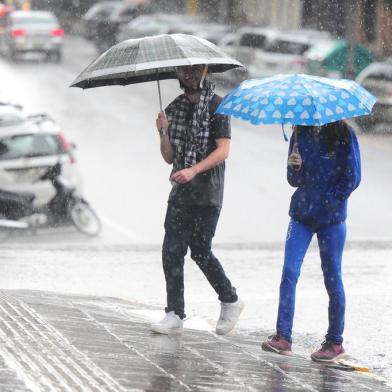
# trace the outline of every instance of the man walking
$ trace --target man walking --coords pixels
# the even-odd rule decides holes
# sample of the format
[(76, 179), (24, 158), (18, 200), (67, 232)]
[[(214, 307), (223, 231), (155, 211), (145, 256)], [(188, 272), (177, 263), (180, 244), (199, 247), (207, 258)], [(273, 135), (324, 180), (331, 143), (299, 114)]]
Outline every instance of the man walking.
[(214, 113), (221, 100), (214, 92), (214, 87), (205, 77), (207, 73), (207, 65), (177, 67), (177, 76), (184, 93), (176, 98), (163, 112), (159, 113), (156, 123), (160, 136), (160, 148), (163, 159), (169, 164), (174, 164), (170, 179), (173, 185), (169, 197), (165, 223), (165, 235), (162, 251), (163, 266), (166, 282), (167, 301), (166, 314), (162, 320), (150, 326), (155, 333), (172, 334), (182, 333), (185, 315), (184, 292), (184, 259), (189, 246), (191, 253), (191, 257), (197, 264), (217, 294), (221, 304), (221, 312), (216, 328), (217, 334), (226, 334), (234, 328), (242, 311), (244, 306), (218, 260), (211, 251), (211, 245), (219, 217), (223, 199), (225, 160), (229, 155), (231, 131), (228, 117)]

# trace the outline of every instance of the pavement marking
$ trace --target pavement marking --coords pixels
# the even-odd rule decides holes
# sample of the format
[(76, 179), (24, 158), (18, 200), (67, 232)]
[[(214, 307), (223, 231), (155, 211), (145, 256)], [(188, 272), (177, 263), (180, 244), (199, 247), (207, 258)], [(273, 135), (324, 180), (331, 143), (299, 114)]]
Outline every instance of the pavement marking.
[(86, 392), (124, 392), (122, 386), (75, 347), (58, 331), (44, 320), (32, 309), (20, 301), (2, 293), (0, 297), (0, 337), (1, 341), (0, 352), (9, 367), (14, 369), (32, 391), (57, 391), (74, 392), (78, 390)]
[(185, 344), (184, 348), (194, 355), (200, 358), (204, 361), (206, 362), (215, 369), (224, 374), (230, 377), (241, 386), (252, 392), (256, 392), (260, 389), (254, 388), (246, 383), (246, 380), (244, 380), (244, 377), (237, 375), (231, 371), (220, 365), (214, 362), (201, 353), (196, 349), (192, 348)]
[[(223, 373), (233, 379), (240, 386), (251, 392), (257, 392), (259, 389), (247, 384), (243, 376), (237, 375), (233, 372), (218, 364), (211, 360), (196, 349), (184, 343), (183, 348), (185, 349), (195, 356), (201, 359), (219, 372)], [(129, 317), (129, 314), (140, 316), (145, 320), (147, 314), (151, 315), (151, 313), (156, 311), (137, 311), (133, 310), (125, 311), (119, 307), (118, 311), (124, 315)], [(307, 384), (302, 383), (296, 378), (287, 374), (278, 367), (266, 361), (263, 361), (267, 364), (294, 381), (302, 386)], [(181, 380), (179, 380), (173, 375), (167, 372), (144, 355), (140, 353), (144, 359), (153, 364), (160, 369), (167, 375), (181, 384), (181, 385), (186, 386)], [(133, 351), (139, 354), (139, 351), (135, 348), (122, 341), (121, 338), (113, 334), (120, 341), (124, 344), (129, 346)], [(204, 330), (214, 337), (219, 338), (210, 328)], [(226, 339), (222, 338), (220, 339), (233, 347), (233, 343)], [(234, 344), (234, 346), (241, 349), (242, 352), (249, 353), (245, 351), (243, 347)], [(315, 389), (311, 387), (307, 389), (312, 392), (319, 392)], [(252, 355), (251, 356), (259, 361), (259, 357)], [(196, 317), (197, 315), (192, 316)], [(197, 329), (195, 330), (202, 331)]]
[[(258, 362), (262, 362), (296, 384), (301, 386), (301, 390), (314, 392), (318, 392), (318, 389), (309, 384), (305, 383), (295, 376), (285, 371), (273, 363), (264, 359), (248, 350), (242, 345), (234, 342), (222, 336), (217, 335), (209, 328), (189, 328), (199, 331), (206, 331), (216, 339), (223, 342), (240, 349), (245, 354), (256, 360)], [(236, 374), (211, 360), (196, 349), (184, 343), (183, 348), (187, 350), (192, 354), (200, 358), (220, 373), (224, 373), (235, 381), (240, 386), (252, 392), (259, 390), (250, 385), (247, 385), (246, 380), (243, 376)], [(156, 319), (156, 314), (161, 312), (161, 310), (137, 309), (125, 310), (120, 307), (115, 310), (127, 317), (131, 315), (138, 317), (143, 320), (150, 319), (148, 320)], [(365, 389), (365, 390), (374, 391), (374, 389), (362, 383), (357, 384)], [(343, 374), (339, 372), (340, 377), (352, 379), (349, 375)], [(138, 352), (138, 349), (133, 348), (134, 352)], [(124, 344), (120, 337), (116, 337)], [(152, 361), (147, 358), (150, 363), (154, 363)], [(172, 378), (178, 381), (174, 375)], [(300, 356), (302, 360), (306, 358)], [(195, 315), (192, 317), (200, 317)], [(163, 371), (168, 374), (164, 369)]]
[(104, 323), (100, 322), (93, 317), (88, 311), (77, 308), (80, 311), (93, 322), (100, 326), (102, 328), (110, 335), (141, 358), (150, 364), (168, 377), (182, 386), (187, 390), (191, 391), (193, 389), (190, 387), (175, 376), (164, 369), (156, 363), (151, 360), (145, 355), (137, 349), (123, 340), (109, 329)]
[[(209, 365), (220, 373), (222, 373), (230, 377), (237, 383), (237, 387), (241, 386), (242, 387), (251, 392), (255, 392), (259, 390), (247, 384), (245, 379), (244, 381), (244, 377), (236, 375), (233, 372), (214, 362), (194, 348), (192, 348), (184, 343), (183, 348), (190, 352), (193, 355), (200, 358), (204, 362), (209, 364)], [(156, 363), (143, 354), (137, 349), (129, 344), (125, 342), (118, 336), (114, 333), (109, 330), (106, 326), (103, 326), (107, 331), (124, 345), (131, 349), (134, 352), (148, 362), (161, 371), (166, 375), (177, 382), (182, 386), (188, 390), (192, 390), (193, 389), (179, 379), (174, 375), (168, 372)], [(152, 311), (146, 312), (145, 310), (139, 311), (132, 310), (126, 311), (123, 309), (119, 308), (118, 311), (127, 317), (127, 316), (132, 315), (138, 317), (138, 316), (146, 322), (146, 314), (151, 314), (151, 312), (158, 312), (156, 311)], [(87, 317), (92, 317), (88, 312), (84, 311)], [(98, 324), (102, 326), (102, 324), (93, 318)], [(202, 329), (205, 331), (208, 329), (204, 328)], [(205, 327), (205, 324), (202, 325)], [(161, 309), (159, 312), (161, 313)]]

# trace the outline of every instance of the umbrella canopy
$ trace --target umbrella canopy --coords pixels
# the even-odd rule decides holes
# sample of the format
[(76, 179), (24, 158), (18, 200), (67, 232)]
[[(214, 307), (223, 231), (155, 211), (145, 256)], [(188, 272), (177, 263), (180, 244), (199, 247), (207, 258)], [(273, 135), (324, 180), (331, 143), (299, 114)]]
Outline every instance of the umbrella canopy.
[(229, 115), (246, 120), (255, 125), (260, 124), (271, 124), (275, 123), (311, 126), (312, 125), (321, 125), (340, 120), (369, 114), (376, 100), (374, 96), (354, 81), (342, 79), (332, 79), (301, 74), (282, 74), (271, 77), (244, 81), (225, 96), (217, 109), (218, 113)]
[(185, 66), (201, 64), (207, 64), (210, 72), (223, 72), (236, 67), (242, 67), (241, 63), (227, 55), (215, 45), (208, 41), (192, 35), (182, 34), (165, 34), (161, 35), (126, 40), (112, 47), (98, 57), (72, 82), (71, 87), (89, 88), (112, 85), (125, 85), (149, 81), (176, 78), (175, 68), (179, 66)]

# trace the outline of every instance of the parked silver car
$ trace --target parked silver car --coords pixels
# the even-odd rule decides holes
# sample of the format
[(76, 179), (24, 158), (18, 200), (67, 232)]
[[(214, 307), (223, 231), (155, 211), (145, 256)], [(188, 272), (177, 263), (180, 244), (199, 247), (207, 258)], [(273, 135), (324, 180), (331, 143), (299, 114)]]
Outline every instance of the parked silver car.
[(149, 13), (151, 4), (150, 0), (125, 1), (119, 0), (106, 0), (95, 3), (86, 13), (82, 18), (82, 33), (86, 39), (93, 41), (99, 53), (103, 52), (115, 44), (118, 40), (119, 31), (129, 22), (141, 15)]
[[(125, 24), (119, 27), (117, 35), (117, 43), (127, 39), (136, 38), (161, 34), (180, 33), (194, 34), (196, 24), (203, 23), (203, 18), (196, 15), (189, 15), (165, 13), (154, 13), (150, 14), (144, 14), (139, 16)], [(199, 29), (201, 34), (205, 33), (206, 25), (202, 25)], [(196, 34), (197, 35), (203, 36), (204, 35)]]
[(44, 53), (48, 60), (52, 60), (56, 62), (61, 61), (64, 32), (59, 23), (56, 17), (53, 13), (45, 11), (38, 11), (33, 10), (29, 11), (15, 11), (8, 14), (5, 24), (4, 30), (1, 36), (0, 45), (1, 51), (10, 57), (13, 61), (21, 54), (35, 52)]
[(0, 105), (0, 189), (13, 192), (27, 192), (37, 195), (34, 201), (38, 206), (46, 203), (54, 196), (55, 191), (50, 181), (37, 181), (49, 168), (58, 163), (62, 164), (64, 178), (80, 192), (82, 184), (81, 177), (75, 161), (73, 145), (66, 140), (57, 123), (47, 115), (41, 114), (26, 116), (21, 110), (9, 105)]
[(328, 33), (311, 30), (283, 30), (271, 27), (256, 28), (252, 27), (243, 27), (235, 33), (226, 36), (219, 42), (219, 46), (232, 57), (236, 58), (246, 66), (247, 70), (245, 74), (237, 70), (226, 73), (227, 75), (231, 74), (237, 77), (237, 82), (244, 78), (253, 78), (270, 76), (279, 73), (304, 73), (306, 69), (304, 58), (305, 53), (311, 49), (318, 41), (330, 39)]
[(160, 14), (151, 14), (141, 15), (132, 20), (126, 24), (120, 26), (117, 35), (116, 41), (119, 42), (129, 39), (134, 38), (139, 38), (145, 36), (149, 36), (161, 34), (167, 34), (174, 25), (180, 21), (180, 15), (172, 14), (158, 13)]
[(392, 133), (392, 62), (374, 62), (361, 71), (355, 80), (373, 94), (377, 99), (370, 116), (361, 117), (356, 119), (356, 121), (361, 127), (363, 132), (382, 133)]

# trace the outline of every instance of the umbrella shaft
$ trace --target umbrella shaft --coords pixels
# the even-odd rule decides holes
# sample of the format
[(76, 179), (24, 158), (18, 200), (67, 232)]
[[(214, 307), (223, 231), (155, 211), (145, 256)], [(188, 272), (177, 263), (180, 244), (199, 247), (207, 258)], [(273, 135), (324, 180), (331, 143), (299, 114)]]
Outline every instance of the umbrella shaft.
[(158, 78), (157, 81), (158, 88), (159, 102), (160, 110), (162, 113), (162, 102), (161, 95), (160, 82)]

